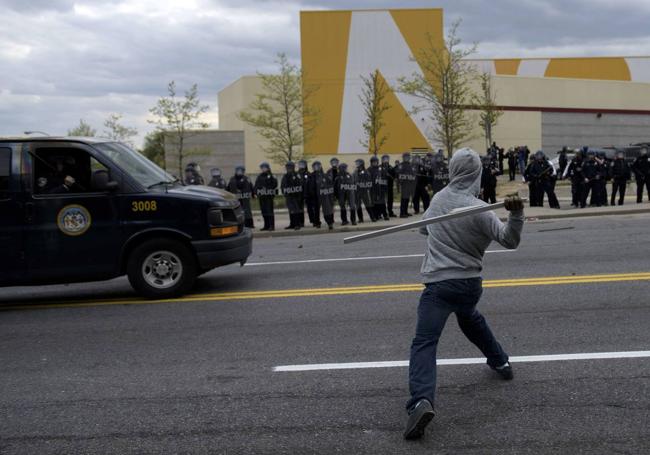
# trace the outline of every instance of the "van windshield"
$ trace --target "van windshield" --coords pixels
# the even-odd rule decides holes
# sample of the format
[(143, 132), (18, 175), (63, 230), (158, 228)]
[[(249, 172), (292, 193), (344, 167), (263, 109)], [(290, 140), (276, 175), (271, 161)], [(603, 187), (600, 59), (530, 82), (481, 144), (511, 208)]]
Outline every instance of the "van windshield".
[(173, 183), (178, 180), (141, 154), (135, 151), (123, 143), (115, 142), (94, 144), (94, 147), (98, 149), (132, 177), (149, 190), (155, 186)]

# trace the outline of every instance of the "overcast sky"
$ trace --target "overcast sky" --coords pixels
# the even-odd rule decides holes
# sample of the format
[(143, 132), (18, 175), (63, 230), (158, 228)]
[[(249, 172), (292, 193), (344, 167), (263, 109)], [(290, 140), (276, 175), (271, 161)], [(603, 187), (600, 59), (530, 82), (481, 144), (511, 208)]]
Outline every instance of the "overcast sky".
[(126, 124), (137, 127), (140, 133), (136, 143), (153, 127), (147, 123), (148, 110), (165, 91), (169, 80), (175, 80), (180, 91), (198, 82), (201, 100), (210, 105), (209, 121), (212, 127), (218, 127), (217, 92), (242, 75), (273, 69), (275, 53), (283, 51), (299, 64), (299, 11), (305, 9), (347, 9), (413, 7), (443, 7), (446, 26), (458, 18), (464, 19), (459, 33), (465, 42), (479, 41), (479, 57), (621, 56), (650, 55), (650, 0), (544, 0), (366, 1), (147, 0), (80, 1), (68, 0), (0, 0), (0, 16), (4, 25), (0, 29), (0, 135), (15, 135), (27, 130), (40, 130), (53, 134), (64, 134), (83, 118), (101, 133), (104, 119), (111, 113), (122, 113)]

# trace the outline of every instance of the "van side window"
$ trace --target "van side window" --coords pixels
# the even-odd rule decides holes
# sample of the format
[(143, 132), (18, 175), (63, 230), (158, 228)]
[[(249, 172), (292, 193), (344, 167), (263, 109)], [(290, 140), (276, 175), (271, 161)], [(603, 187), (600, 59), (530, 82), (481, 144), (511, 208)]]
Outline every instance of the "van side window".
[(44, 195), (89, 193), (100, 191), (96, 188), (102, 188), (102, 183), (110, 180), (108, 169), (93, 157), (83, 150), (71, 148), (38, 148), (33, 155), (33, 187), (35, 193)]
[(11, 172), (11, 149), (7, 148), (0, 148), (0, 198), (5, 198), (9, 190), (9, 179)]

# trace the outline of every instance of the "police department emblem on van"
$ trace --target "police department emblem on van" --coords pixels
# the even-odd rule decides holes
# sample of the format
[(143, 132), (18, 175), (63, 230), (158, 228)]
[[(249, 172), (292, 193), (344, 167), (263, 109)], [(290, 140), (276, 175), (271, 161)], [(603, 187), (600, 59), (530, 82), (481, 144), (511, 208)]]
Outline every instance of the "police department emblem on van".
[(89, 212), (83, 206), (77, 205), (69, 205), (62, 208), (59, 212), (57, 218), (57, 224), (60, 230), (65, 234), (72, 236), (78, 236), (84, 234), (89, 228), (91, 224), (91, 217)]

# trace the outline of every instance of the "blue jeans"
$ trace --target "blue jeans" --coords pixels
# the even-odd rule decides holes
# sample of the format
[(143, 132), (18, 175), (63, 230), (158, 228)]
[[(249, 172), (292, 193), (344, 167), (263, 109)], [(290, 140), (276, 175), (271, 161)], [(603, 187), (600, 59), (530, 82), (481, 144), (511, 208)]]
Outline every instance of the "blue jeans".
[(411, 409), (416, 402), (423, 398), (434, 404), (436, 381), (436, 352), (439, 338), (450, 314), (455, 313), (460, 328), (465, 336), (480, 349), (487, 359), (487, 364), (493, 367), (501, 366), (508, 361), (508, 356), (494, 337), (484, 317), (476, 308), (478, 302), (482, 294), (482, 279), (478, 278), (449, 280), (427, 284), (419, 301), (416, 333), (411, 346), (409, 372), (409, 385), (411, 398), (407, 404), (407, 409)]

